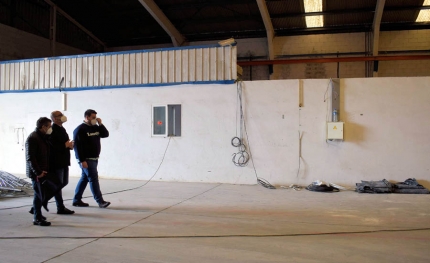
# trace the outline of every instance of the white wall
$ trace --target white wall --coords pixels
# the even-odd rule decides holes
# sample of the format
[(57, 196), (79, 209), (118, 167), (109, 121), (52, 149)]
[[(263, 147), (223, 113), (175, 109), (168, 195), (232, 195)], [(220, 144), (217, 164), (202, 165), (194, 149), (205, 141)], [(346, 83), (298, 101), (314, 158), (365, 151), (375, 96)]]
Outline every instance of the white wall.
[[(345, 142), (325, 142), (325, 122), (328, 112), (324, 98), (329, 79), (303, 80), (304, 108), (298, 109), (298, 92), (299, 80), (256, 81), (244, 83), (244, 106), (249, 138), (258, 176), (266, 179), (273, 184), (307, 184), (318, 179), (346, 185), (352, 185), (363, 180), (379, 180), (383, 178), (396, 181), (402, 181), (410, 177), (430, 182), (430, 147), (430, 121), (430, 82), (430, 77), (388, 78), (342, 79), (340, 120), (345, 121)], [(169, 138), (151, 138), (151, 104), (182, 104), (182, 137), (172, 138), (163, 163), (154, 180), (194, 182), (216, 182), (246, 184), (255, 184), (255, 176), (252, 165), (241, 169), (231, 163), (232, 154), (238, 150), (229, 143), (236, 134), (236, 85), (185, 85), (178, 86), (147, 88), (113, 89), (69, 92), (67, 114), (69, 121), (65, 125), (70, 135), (75, 127), (81, 123), (85, 109), (92, 108), (96, 110), (110, 132), (110, 137), (102, 140), (102, 150), (99, 169), (100, 176), (105, 178), (148, 179), (153, 175), (162, 159)], [(61, 108), (61, 94), (57, 92), (40, 92), (42, 93), (0, 94), (0, 169), (17, 174), (25, 174), (24, 153), (13, 128), (24, 126), (27, 134), (33, 130), (37, 117), (48, 116), (51, 111)], [(297, 178), (299, 143), (299, 131), (303, 132), (301, 169)], [(77, 177), (80, 173), (77, 164), (72, 160), (71, 175)]]
[[(51, 54), (50, 40), (6, 25), (0, 23), (0, 60), (10, 60), (34, 58), (49, 57)], [(56, 56), (80, 54), (85, 54), (87, 52), (56, 42)]]

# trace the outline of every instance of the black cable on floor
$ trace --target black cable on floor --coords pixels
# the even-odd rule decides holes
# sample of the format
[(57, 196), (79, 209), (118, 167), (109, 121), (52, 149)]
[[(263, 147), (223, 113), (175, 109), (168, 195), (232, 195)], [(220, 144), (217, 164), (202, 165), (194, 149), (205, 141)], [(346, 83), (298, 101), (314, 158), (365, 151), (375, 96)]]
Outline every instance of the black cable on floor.
[[(168, 144), (167, 145), (165, 150), (161, 161), (157, 169), (153, 175), (148, 181), (141, 185), (133, 188), (116, 191), (107, 193), (103, 193), (103, 195), (107, 195), (114, 194), (122, 192), (134, 190), (142, 187), (149, 183), (157, 173), (161, 166), (163, 162), (168, 148), (170, 143), (171, 137), (169, 136)], [(29, 207), (33, 205), (31, 204), (29, 205), (25, 205), (13, 207), (3, 208), (0, 209), (0, 211), (3, 210), (15, 209), (16, 208)], [(74, 199), (65, 199), (62, 201), (69, 201)], [(91, 196), (86, 196), (82, 198), (89, 198), (93, 196)], [(48, 203), (51, 203), (55, 201), (52, 201)]]

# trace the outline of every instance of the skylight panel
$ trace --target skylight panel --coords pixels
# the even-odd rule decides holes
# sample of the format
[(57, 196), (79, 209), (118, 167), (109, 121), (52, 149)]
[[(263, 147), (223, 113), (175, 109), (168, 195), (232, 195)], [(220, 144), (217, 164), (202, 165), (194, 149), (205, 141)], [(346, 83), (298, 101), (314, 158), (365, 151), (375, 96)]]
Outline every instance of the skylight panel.
[[(304, 1), (304, 5), (305, 13), (316, 12), (322, 12), (322, 0), (302, 0)], [(308, 27), (323, 27), (323, 18), (322, 14), (317, 16), (305, 16), (307, 28)], [(430, 0), (426, 0), (426, 1), (430, 1)]]
[[(430, 20), (430, 9), (423, 9), (425, 10), (420, 10), (419, 14), (416, 20), (416, 22), (429, 22)], [(423, 6), (430, 6), (430, 0), (425, 0), (423, 4)]]

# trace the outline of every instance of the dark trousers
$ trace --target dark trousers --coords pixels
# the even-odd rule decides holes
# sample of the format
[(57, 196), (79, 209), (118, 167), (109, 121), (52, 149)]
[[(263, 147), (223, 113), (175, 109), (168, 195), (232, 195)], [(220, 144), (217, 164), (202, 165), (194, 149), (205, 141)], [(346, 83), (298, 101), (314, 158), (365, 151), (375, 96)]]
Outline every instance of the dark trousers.
[(35, 178), (33, 179), (32, 177), (32, 184), (34, 192), (33, 207), (33, 211), (34, 220), (41, 220), (42, 214), (41, 210), (42, 204), (42, 202), (38, 194), (40, 190), (40, 189), (37, 185), (36, 186), (37, 182)]
[(101, 203), (104, 202), (100, 188), (98, 176), (98, 169), (97, 171), (98, 161), (96, 160), (87, 160), (88, 168), (82, 168), (82, 166), (81, 165), (82, 172), (81, 177), (76, 187), (73, 202), (77, 202), (82, 200), (82, 196), (88, 183), (90, 184), (90, 188), (92, 192), (94, 198), (97, 203)]
[[(63, 168), (59, 168), (54, 170), (53, 172), (55, 176), (61, 184), (61, 188), (63, 188), (68, 184), (69, 180), (69, 167), (65, 167)], [(61, 190), (55, 195), (56, 205), (57, 205), (57, 209), (61, 209), (65, 207), (64, 204), (62, 195), (62, 191)]]

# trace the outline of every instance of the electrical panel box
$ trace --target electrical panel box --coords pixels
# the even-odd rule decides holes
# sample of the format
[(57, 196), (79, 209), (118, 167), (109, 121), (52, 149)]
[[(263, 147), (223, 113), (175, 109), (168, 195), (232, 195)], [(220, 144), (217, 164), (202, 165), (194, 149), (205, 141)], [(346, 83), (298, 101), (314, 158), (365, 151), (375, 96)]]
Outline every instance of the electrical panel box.
[(343, 140), (343, 131), (344, 123), (342, 122), (328, 122), (327, 125), (327, 139), (336, 139)]

